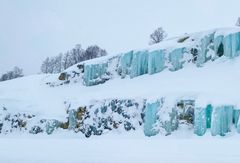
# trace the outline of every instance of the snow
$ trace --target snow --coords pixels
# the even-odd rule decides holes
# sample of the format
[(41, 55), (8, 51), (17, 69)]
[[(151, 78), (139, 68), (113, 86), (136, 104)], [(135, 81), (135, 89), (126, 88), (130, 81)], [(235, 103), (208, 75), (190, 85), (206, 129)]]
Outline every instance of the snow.
[[(240, 37), (239, 28), (232, 29), (220, 29), (186, 35), (168, 40), (143, 50), (134, 50), (124, 54), (112, 55), (83, 62), (85, 69), (85, 73), (68, 84), (56, 85), (48, 83), (58, 83), (59, 74), (51, 75), (33, 75), (0, 83), (0, 109), (8, 109), (2, 112), (11, 113), (13, 117), (19, 113), (27, 113), (37, 115), (37, 120), (44, 119), (49, 119), (46, 123), (46, 132), (36, 135), (32, 135), (27, 132), (16, 132), (0, 135), (0, 162), (28, 162), (41, 163), (48, 162), (55, 163), (67, 162), (71, 163), (82, 162), (87, 163), (148, 162), (179, 162), (210, 163), (233, 162), (240, 162), (240, 156), (238, 150), (240, 144), (239, 140), (240, 126), (239, 116), (240, 110), (240, 89), (239, 85), (240, 77), (240, 65), (239, 48)], [(106, 131), (102, 136), (92, 136), (87, 140), (81, 132), (73, 133), (77, 122), (75, 114), (77, 108), (89, 105), (89, 118), (85, 120), (83, 125), (99, 125), (98, 121), (103, 118), (111, 120), (118, 125), (120, 129)], [(176, 101), (194, 101), (195, 116), (194, 125), (178, 123)], [(197, 63), (198, 67), (193, 62), (186, 64), (186, 49), (192, 48), (201, 42), (201, 49)], [(105, 106), (110, 106), (113, 99), (118, 99), (119, 106), (127, 116), (115, 112), (111, 109), (106, 109)], [(207, 59), (214, 55), (222, 42), (224, 42), (225, 55), (215, 60), (217, 58)], [(70, 116), (68, 130), (59, 128), (55, 131), (60, 122), (66, 122), (66, 116)], [(107, 80), (109, 76), (105, 76), (107, 71), (117, 73), (116, 67), (122, 75), (110, 74), (111, 80), (104, 82), (101, 77)], [(124, 131), (125, 122), (129, 122), (136, 130)], [(137, 104), (127, 107), (124, 102), (130, 99)], [(66, 72), (76, 71), (76, 65), (66, 70)], [(170, 63), (170, 68), (164, 60), (169, 57)], [(142, 120), (142, 112), (146, 114)], [(29, 119), (29, 123), (37, 124)], [(162, 134), (155, 134), (164, 132), (167, 137)], [(186, 40), (180, 44), (179, 40)], [(163, 132), (159, 127), (165, 128)], [(149, 138), (144, 135), (150, 136), (157, 135)], [(146, 108), (143, 104), (146, 100)], [(214, 47), (215, 51), (210, 49)], [(164, 68), (168, 66), (169, 70)], [(137, 127), (142, 127), (142, 130)]]
[(141, 163), (148, 162), (157, 163), (161, 162), (168, 163), (203, 163), (225, 163), (240, 162), (239, 148), (240, 144), (238, 135), (236, 135), (230, 139), (226, 138), (211, 137), (207, 136), (201, 137), (181, 135), (177, 134), (172, 136), (166, 137), (160, 136), (148, 138), (141, 133), (125, 133), (120, 135), (117, 133), (109, 135), (104, 135), (100, 137), (92, 137), (88, 139), (85, 139), (75, 135), (62, 135), (58, 134), (45, 137), (45, 135), (29, 136), (24, 135), (18, 136), (15, 135), (6, 137), (1, 135), (0, 144), (0, 162), (4, 162), (13, 163), (17, 162), (34, 163), (66, 163), (64, 162), (73, 163)]
[[(93, 101), (102, 102), (106, 100), (117, 99), (136, 99), (147, 100), (147, 106), (155, 103), (159, 99), (163, 99), (168, 102), (159, 112), (156, 106), (154, 111), (150, 106), (150, 119), (145, 131), (150, 133), (153, 124), (158, 116), (163, 121), (161, 125), (168, 126), (169, 132), (175, 129), (173, 108), (179, 100), (193, 100), (196, 108), (200, 108), (198, 120), (200, 125), (194, 133), (204, 134), (206, 129), (201, 126), (206, 121), (206, 117), (202, 118), (205, 113), (200, 110), (205, 109), (207, 105), (211, 104), (216, 112), (216, 108), (231, 106), (235, 110), (240, 109), (239, 95), (240, 89), (238, 86), (240, 75), (238, 71), (240, 67), (240, 58), (238, 57), (240, 50), (240, 28), (232, 28), (230, 29), (219, 29), (186, 35), (166, 40), (156, 45), (140, 50), (133, 50), (124, 54), (111, 55), (83, 62), (73, 66), (65, 71), (70, 81), (62, 81), (58, 80), (59, 74), (51, 75), (34, 75), (0, 83), (0, 108), (5, 108), (11, 113), (30, 113), (36, 115), (38, 119), (50, 119), (47, 123), (48, 133), (52, 133), (53, 129), (61, 122), (65, 122), (67, 114), (70, 119), (70, 127), (75, 125), (75, 110), (80, 107), (91, 106)], [(221, 129), (216, 129), (216, 133), (212, 131), (213, 135), (223, 135), (227, 132), (223, 126), (224, 133)], [(192, 49), (197, 51), (195, 62), (194, 55), (191, 51)], [(222, 114), (219, 113), (218, 119), (224, 118)], [(219, 127), (220, 123), (217, 121), (215, 125)], [(222, 47), (224, 51), (223, 56), (221, 51)], [(72, 115), (67, 113), (69, 110)]]
[(240, 58), (230, 60), (225, 58), (222, 58), (214, 62), (207, 63), (201, 68), (190, 65), (178, 71), (173, 72), (167, 71), (152, 75), (144, 75), (131, 79), (128, 78), (124, 79), (117, 78), (103, 84), (89, 87), (84, 86), (79, 83), (74, 83), (57, 87), (50, 87), (44, 83), (54, 77), (51, 75), (37, 75), (25, 77), (1, 83), (0, 86), (0, 105), (5, 107), (14, 112), (19, 111), (25, 112), (29, 111), (33, 114), (38, 114), (46, 118), (61, 118), (65, 117), (65, 106), (64, 101), (70, 102), (72, 107), (77, 107), (89, 104), (93, 100), (97, 100), (117, 98), (129, 99), (135, 98), (158, 99), (162, 97), (166, 97), (174, 99), (180, 99), (186, 97), (191, 97), (196, 99), (196, 106), (205, 106), (208, 104), (218, 105), (229, 104), (234, 105), (240, 108), (239, 96), (240, 89), (238, 81), (240, 80), (240, 74), (238, 70), (240, 69)]
[[(238, 57), (240, 53), (240, 28), (231, 28), (229, 29), (217, 29), (188, 35), (188, 33), (180, 37), (169, 39), (145, 49), (135, 50), (125, 53), (115, 55), (111, 55), (104, 57), (95, 59), (77, 64), (65, 70), (65, 74), (70, 77), (67, 82), (81, 82), (81, 76), (83, 75), (84, 82), (82, 82), (84, 85), (89, 86), (101, 84), (120, 76), (123, 78), (128, 77), (134, 78), (147, 73), (151, 74), (158, 73), (165, 69), (172, 71), (176, 71), (183, 68), (188, 64), (194, 63), (198, 67), (202, 67), (207, 62), (216, 60), (223, 56), (230, 58)], [(160, 59), (157, 62), (157, 67), (155, 61), (156, 59)], [(78, 70), (82, 67), (81, 71)]]

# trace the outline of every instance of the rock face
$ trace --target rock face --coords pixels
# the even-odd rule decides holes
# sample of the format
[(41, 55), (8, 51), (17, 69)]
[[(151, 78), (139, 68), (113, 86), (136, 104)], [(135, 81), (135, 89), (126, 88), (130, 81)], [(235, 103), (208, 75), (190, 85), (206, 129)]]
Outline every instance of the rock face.
[(51, 134), (57, 130), (70, 130), (77, 133), (81, 133), (88, 137), (92, 135), (99, 135), (116, 130), (123, 132), (126, 132), (132, 130), (142, 130), (146, 136), (153, 136), (159, 134), (169, 135), (176, 130), (178, 130), (179, 126), (184, 125), (192, 126), (193, 130), (193, 133), (199, 136), (203, 136), (209, 128), (209, 130), (213, 136), (219, 135), (224, 136), (235, 128), (238, 133), (240, 133), (240, 111), (232, 105), (214, 106), (209, 104), (205, 107), (195, 107), (195, 101), (191, 99), (181, 99), (170, 105), (167, 103), (165, 98), (161, 98), (155, 101), (150, 101), (143, 99), (108, 99), (94, 102), (87, 106), (79, 107), (76, 109), (68, 109), (66, 113), (66, 121), (64, 122), (54, 119), (43, 119), (39, 120), (39, 118), (33, 115), (25, 113), (11, 114), (6, 110), (1, 110), (0, 115), (0, 132), (3, 134), (7, 134), (13, 132), (28, 132), (32, 134), (46, 133)]
[(128, 131), (130, 130), (134, 130), (140, 126), (143, 122), (141, 116), (142, 110), (144, 107), (144, 102), (142, 101), (138, 102), (130, 99), (122, 100), (113, 99), (111, 100), (97, 101), (91, 105), (87, 107), (81, 107), (76, 110), (69, 110), (69, 124), (71, 124), (68, 129), (72, 129), (76, 132), (82, 132), (87, 137), (94, 135), (100, 135), (105, 132), (113, 130), (124, 130)]
[(6, 134), (17, 131), (24, 131), (28, 129), (28, 122), (36, 116), (31, 114), (25, 113), (18, 113), (12, 114), (8, 112), (7, 108), (4, 108), (0, 110), (0, 133)]
[(61, 80), (66, 80), (66, 78), (67, 74), (65, 73), (61, 73), (58, 79)]
[(91, 86), (104, 83), (109, 80), (115, 77), (119, 76), (122, 78), (129, 76), (130, 78), (134, 78), (141, 75), (148, 74), (153, 74), (158, 73), (166, 69), (172, 71), (176, 71), (183, 68), (187, 64), (194, 64), (200, 68), (206, 62), (215, 60), (223, 56), (230, 58), (236, 57), (240, 55), (240, 30), (236, 29), (233, 31), (227, 32), (223, 30), (219, 29), (210, 31), (200, 34), (185, 35), (185, 36), (167, 41), (166, 45), (160, 43), (158, 47), (151, 48), (143, 50), (134, 50), (128, 52), (113, 56), (105, 57), (82, 63), (74, 66), (68, 69), (63, 73), (59, 76), (59, 80), (65, 80), (68, 75), (71, 82), (75, 78), (79, 78), (82, 83), (87, 86)]
[[(175, 99), (175, 102), (167, 102), (168, 97), (160, 97), (157, 99), (149, 99), (145, 97), (145, 99), (105, 99), (101, 97), (102, 100), (95, 101), (88, 105), (84, 106), (79, 105), (75, 108), (69, 107), (66, 113), (66, 121), (55, 119), (41, 119), (29, 113), (13, 113), (4, 108), (0, 111), (0, 133), (5, 134), (13, 132), (28, 132), (32, 134), (44, 133), (51, 134), (56, 131), (61, 130), (68, 130), (83, 134), (87, 137), (94, 135), (100, 135), (114, 130), (123, 131), (130, 131), (138, 129), (142, 129), (146, 136), (153, 136), (159, 134), (169, 135), (183, 125), (188, 125), (196, 135), (202, 136), (209, 130), (213, 136), (219, 135), (223, 136), (235, 129), (240, 133), (240, 110), (235, 106), (230, 104), (220, 105), (209, 104), (205, 106), (195, 106), (195, 99), (187, 98)], [(176, 38), (167, 41), (148, 49), (138, 50), (132, 50), (128, 52), (116, 55), (108, 56), (84, 62), (71, 67), (59, 75), (57, 83), (47, 83), (51, 86), (59, 86), (73, 82), (77, 84), (82, 84), (88, 87), (104, 83), (114, 78), (128, 78), (132, 79), (145, 74), (153, 74), (160, 73), (164, 70), (175, 71), (182, 69), (187, 64), (191, 64), (200, 67), (209, 61), (215, 61), (221, 57), (234, 58), (240, 55), (240, 29), (232, 31), (214, 30), (199, 34), (199, 33)], [(78, 92), (83, 94), (86, 92)]]

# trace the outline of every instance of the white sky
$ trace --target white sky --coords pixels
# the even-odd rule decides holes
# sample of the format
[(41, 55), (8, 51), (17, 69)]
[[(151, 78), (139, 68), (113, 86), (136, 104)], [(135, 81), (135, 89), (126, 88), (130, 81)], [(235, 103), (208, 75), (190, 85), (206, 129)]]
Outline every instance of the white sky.
[(78, 43), (82, 44), (83, 48), (89, 45), (96, 44), (105, 49), (110, 53), (114, 53), (123, 52), (130, 49), (142, 48), (148, 46), (149, 39), (149, 35), (157, 26), (162, 26), (167, 32), (170, 37), (177, 35), (220, 27), (225, 27), (234, 26), (237, 19), (240, 15), (240, 0), (0, 0), (0, 74), (10, 69), (16, 65), (24, 69), (25, 74), (31, 74), (40, 72), (40, 66), (43, 60), (49, 56), (53, 56), (70, 49)]

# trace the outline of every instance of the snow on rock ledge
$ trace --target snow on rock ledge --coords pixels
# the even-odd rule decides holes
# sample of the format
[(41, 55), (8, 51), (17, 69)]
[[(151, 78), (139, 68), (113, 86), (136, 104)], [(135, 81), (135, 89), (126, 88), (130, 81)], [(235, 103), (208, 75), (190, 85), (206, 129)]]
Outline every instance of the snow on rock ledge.
[(66, 111), (66, 120), (64, 121), (56, 119), (41, 119), (37, 116), (25, 113), (19, 113), (15, 114), (11, 113), (5, 108), (0, 111), (0, 134), (8, 134), (14, 132), (28, 132), (32, 134), (44, 133), (51, 134), (57, 130), (66, 130), (73, 131), (76, 133), (80, 133), (88, 137), (92, 135), (101, 135), (116, 130), (120, 132), (126, 132), (132, 130), (142, 130), (146, 136), (154, 136), (160, 133), (166, 136), (179, 129), (179, 127), (187, 125), (189, 129), (195, 134), (199, 136), (203, 136), (209, 128), (212, 136), (221, 135), (219, 136), (224, 136), (228, 133), (233, 131), (234, 128), (240, 134), (240, 111), (235, 106), (231, 105), (214, 106), (210, 104), (205, 107), (195, 107), (195, 100), (189, 99), (180, 99), (172, 103), (167, 100), (167, 98), (161, 98), (155, 101), (142, 99), (108, 99), (100, 101), (93, 101), (89, 106), (81, 106), (77, 108), (73, 108), (68, 103), (68, 108)]
[[(171, 71), (176, 71), (183, 68), (187, 64), (196, 64), (198, 67), (209, 61), (213, 61), (223, 56), (233, 58), (240, 55), (240, 28), (234, 28), (232, 29), (220, 29), (199, 33), (191, 34), (176, 38), (164, 41), (147, 49), (139, 50), (134, 50), (113, 56), (108, 56), (83, 62), (73, 66), (63, 72), (59, 77), (59, 79), (64, 80), (65, 83), (81, 81), (84, 85), (89, 86), (105, 83), (107, 80), (118, 77), (125, 78), (128, 76), (131, 78), (146, 74), (155, 74), (167, 69)], [(62, 78), (63, 76), (67, 76), (66, 78)]]
[[(150, 48), (141, 50), (134, 50), (121, 54), (99, 58), (80, 63), (69, 68), (60, 75), (34, 75), (0, 83), (0, 130), (3, 135), (12, 132), (27, 132), (32, 134), (45, 133), (50, 134), (63, 130), (83, 134), (87, 137), (94, 135), (101, 135), (115, 130), (119, 131), (142, 130), (146, 136), (153, 136), (158, 134), (169, 135), (186, 125), (195, 134), (201, 136), (208, 132), (214, 136), (219, 135), (223, 136), (235, 130), (240, 134), (239, 110), (240, 106), (239, 97), (240, 63), (239, 50), (240, 38), (239, 29), (214, 30), (206, 32), (187, 35), (165, 41)], [(48, 83), (52, 88), (44, 83)]]

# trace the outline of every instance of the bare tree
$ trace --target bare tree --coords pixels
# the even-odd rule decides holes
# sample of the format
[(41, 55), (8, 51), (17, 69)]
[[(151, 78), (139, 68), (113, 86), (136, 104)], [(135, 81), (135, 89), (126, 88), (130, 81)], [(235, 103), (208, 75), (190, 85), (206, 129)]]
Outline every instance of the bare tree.
[(22, 76), (24, 76), (23, 73), (23, 69), (19, 68), (20, 67), (15, 66), (13, 70), (14, 78), (24, 77)]
[(237, 19), (236, 26), (240, 26), (240, 17)]
[(49, 73), (49, 68), (50, 60), (48, 56), (43, 62), (41, 66), (41, 71), (44, 73)]
[(96, 45), (91, 45), (93, 46), (89, 46), (86, 50), (85, 55), (85, 59), (83, 60), (86, 60), (95, 58), (107, 55), (107, 54), (106, 50), (102, 49), (98, 46)]
[(16, 66), (12, 69), (14, 70), (9, 71), (1, 76), (0, 79), (0, 81), (4, 81), (13, 79), (25, 76), (23, 74), (23, 70), (20, 68)]
[(162, 41), (167, 37), (167, 33), (164, 31), (162, 27), (160, 27), (156, 29), (150, 36), (150, 42), (149, 43), (150, 45), (158, 43)]
[(59, 73), (64, 70), (68, 68), (73, 65), (86, 60), (107, 55), (107, 54), (106, 50), (102, 49), (98, 46), (97, 45), (89, 46), (86, 50), (82, 49), (81, 45), (79, 44), (77, 44), (73, 49), (63, 54), (61, 53), (55, 57), (50, 57), (52, 58), (47, 57), (43, 62), (41, 66), (41, 72), (44, 73)]
[(70, 53), (72, 54), (70, 54), (71, 56), (71, 60), (72, 64), (75, 64), (80, 62), (83, 61), (85, 51), (83, 50), (85, 49), (82, 49), (80, 44), (78, 44), (75, 46), (76, 47), (72, 49)]
[(54, 68), (54, 73), (60, 73), (62, 70), (62, 66), (63, 68), (62, 63), (62, 58), (63, 54), (61, 52), (59, 55), (55, 57), (55, 61), (54, 65), (55, 63)]

